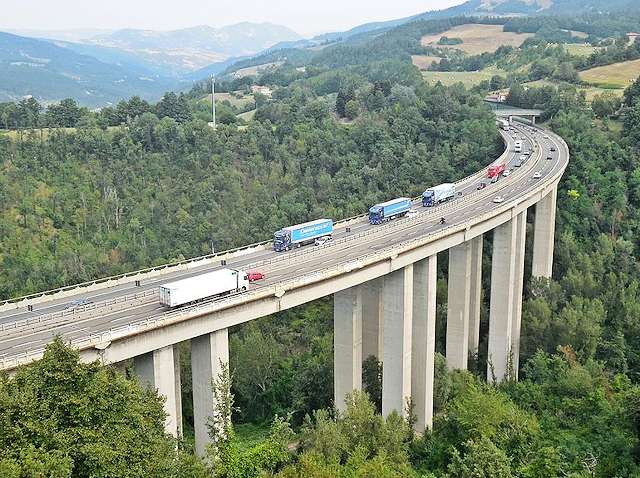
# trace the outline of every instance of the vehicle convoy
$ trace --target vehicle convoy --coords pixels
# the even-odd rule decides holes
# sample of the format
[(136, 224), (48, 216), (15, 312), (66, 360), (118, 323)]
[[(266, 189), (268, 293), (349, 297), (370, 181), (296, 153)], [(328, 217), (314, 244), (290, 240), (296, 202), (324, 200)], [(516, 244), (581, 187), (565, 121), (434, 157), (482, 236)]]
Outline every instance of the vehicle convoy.
[(411, 208), (411, 200), (408, 198), (398, 198), (382, 203), (376, 204), (369, 209), (369, 220), (370, 224), (377, 225), (396, 218), (399, 217), (405, 216)]
[(522, 152), (522, 141), (518, 140), (519, 141), (515, 141), (514, 150), (518, 153)]
[(315, 239), (325, 236), (331, 237), (333, 233), (333, 220), (329, 219), (320, 219), (284, 228), (275, 233), (273, 245), (275, 251), (280, 252), (289, 250), (295, 247), (301, 247), (302, 245), (314, 243)]
[(431, 207), (454, 198), (456, 194), (456, 189), (454, 184), (450, 183), (444, 183), (427, 190), (423, 192), (422, 197), (422, 202), (423, 206), (427, 207)]
[(247, 273), (241, 270), (229, 269), (218, 270), (169, 283), (159, 286), (159, 296), (161, 304), (171, 307), (175, 307), (209, 298), (221, 296), (233, 292), (237, 292), (246, 291), (249, 286), (249, 278)]
[(498, 177), (503, 173), (506, 167), (507, 166), (503, 163), (499, 164), (497, 164), (489, 166), (488, 170), (487, 177), (491, 179)]

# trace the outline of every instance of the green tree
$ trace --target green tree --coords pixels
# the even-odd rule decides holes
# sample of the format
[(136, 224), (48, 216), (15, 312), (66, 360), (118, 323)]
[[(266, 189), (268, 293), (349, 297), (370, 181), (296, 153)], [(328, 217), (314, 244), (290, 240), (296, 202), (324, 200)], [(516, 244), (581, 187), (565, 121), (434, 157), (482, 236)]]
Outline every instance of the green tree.
[(180, 468), (191, 462), (192, 476), (203, 476), (204, 468), (175, 450), (176, 443), (164, 433), (165, 415), (160, 398), (153, 392), (144, 391), (137, 383), (128, 380), (112, 368), (100, 366), (96, 363), (81, 364), (78, 352), (66, 347), (58, 337), (47, 347), (43, 359), (31, 365), (20, 368), (13, 377), (3, 376), (0, 383), (0, 447), (3, 451), (0, 468), (7, 476), (57, 476), (80, 477), (103, 476), (178, 477)]

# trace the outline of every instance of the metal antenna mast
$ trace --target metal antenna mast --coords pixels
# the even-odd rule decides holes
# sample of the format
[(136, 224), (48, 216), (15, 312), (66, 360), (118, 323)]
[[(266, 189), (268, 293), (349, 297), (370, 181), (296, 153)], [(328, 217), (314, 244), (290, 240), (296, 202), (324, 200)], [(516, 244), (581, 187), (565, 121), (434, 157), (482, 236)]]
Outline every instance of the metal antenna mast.
[(211, 91), (212, 101), (211, 99), (212, 107), (212, 126), (215, 131), (216, 127), (216, 119), (215, 98), (215, 75), (211, 75)]

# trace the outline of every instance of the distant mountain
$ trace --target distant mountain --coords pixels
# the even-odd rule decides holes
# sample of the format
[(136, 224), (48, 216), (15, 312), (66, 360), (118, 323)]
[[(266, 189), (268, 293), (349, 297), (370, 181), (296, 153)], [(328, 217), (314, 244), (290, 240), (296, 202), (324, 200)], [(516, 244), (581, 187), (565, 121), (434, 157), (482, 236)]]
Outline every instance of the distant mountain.
[(170, 31), (159, 31), (126, 29), (84, 40), (83, 43), (101, 47), (116, 48), (137, 56), (148, 63), (172, 72), (177, 75), (186, 71), (193, 71), (213, 63), (221, 62), (233, 57), (253, 55), (282, 41), (294, 41), (303, 38), (288, 27), (266, 23), (257, 24), (245, 22), (220, 28), (202, 26)]
[(94, 29), (88, 28), (86, 29), (52, 30), (28, 29), (4, 29), (5, 32), (21, 36), (30, 37), (41, 39), (46, 39), (73, 42), (81, 41), (87, 38), (112, 33), (115, 29)]
[(17, 100), (26, 95), (31, 95), (43, 102), (51, 102), (70, 97), (87, 106), (94, 107), (116, 102), (123, 98), (137, 95), (150, 100), (158, 99), (165, 91), (176, 87), (175, 81), (155, 74), (139, 66), (110, 64), (101, 61), (91, 56), (81, 54), (48, 41), (19, 36), (0, 32), (0, 101)]

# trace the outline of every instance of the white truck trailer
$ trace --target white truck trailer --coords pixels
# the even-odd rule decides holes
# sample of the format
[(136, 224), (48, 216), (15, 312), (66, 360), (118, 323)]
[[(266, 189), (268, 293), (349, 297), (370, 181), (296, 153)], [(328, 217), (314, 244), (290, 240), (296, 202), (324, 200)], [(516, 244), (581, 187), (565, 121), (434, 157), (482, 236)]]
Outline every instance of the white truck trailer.
[(223, 269), (207, 273), (165, 284), (159, 287), (159, 296), (161, 304), (171, 307), (175, 307), (207, 298), (218, 296), (232, 292), (239, 292), (247, 290), (249, 286), (248, 274), (244, 271), (232, 269)]

